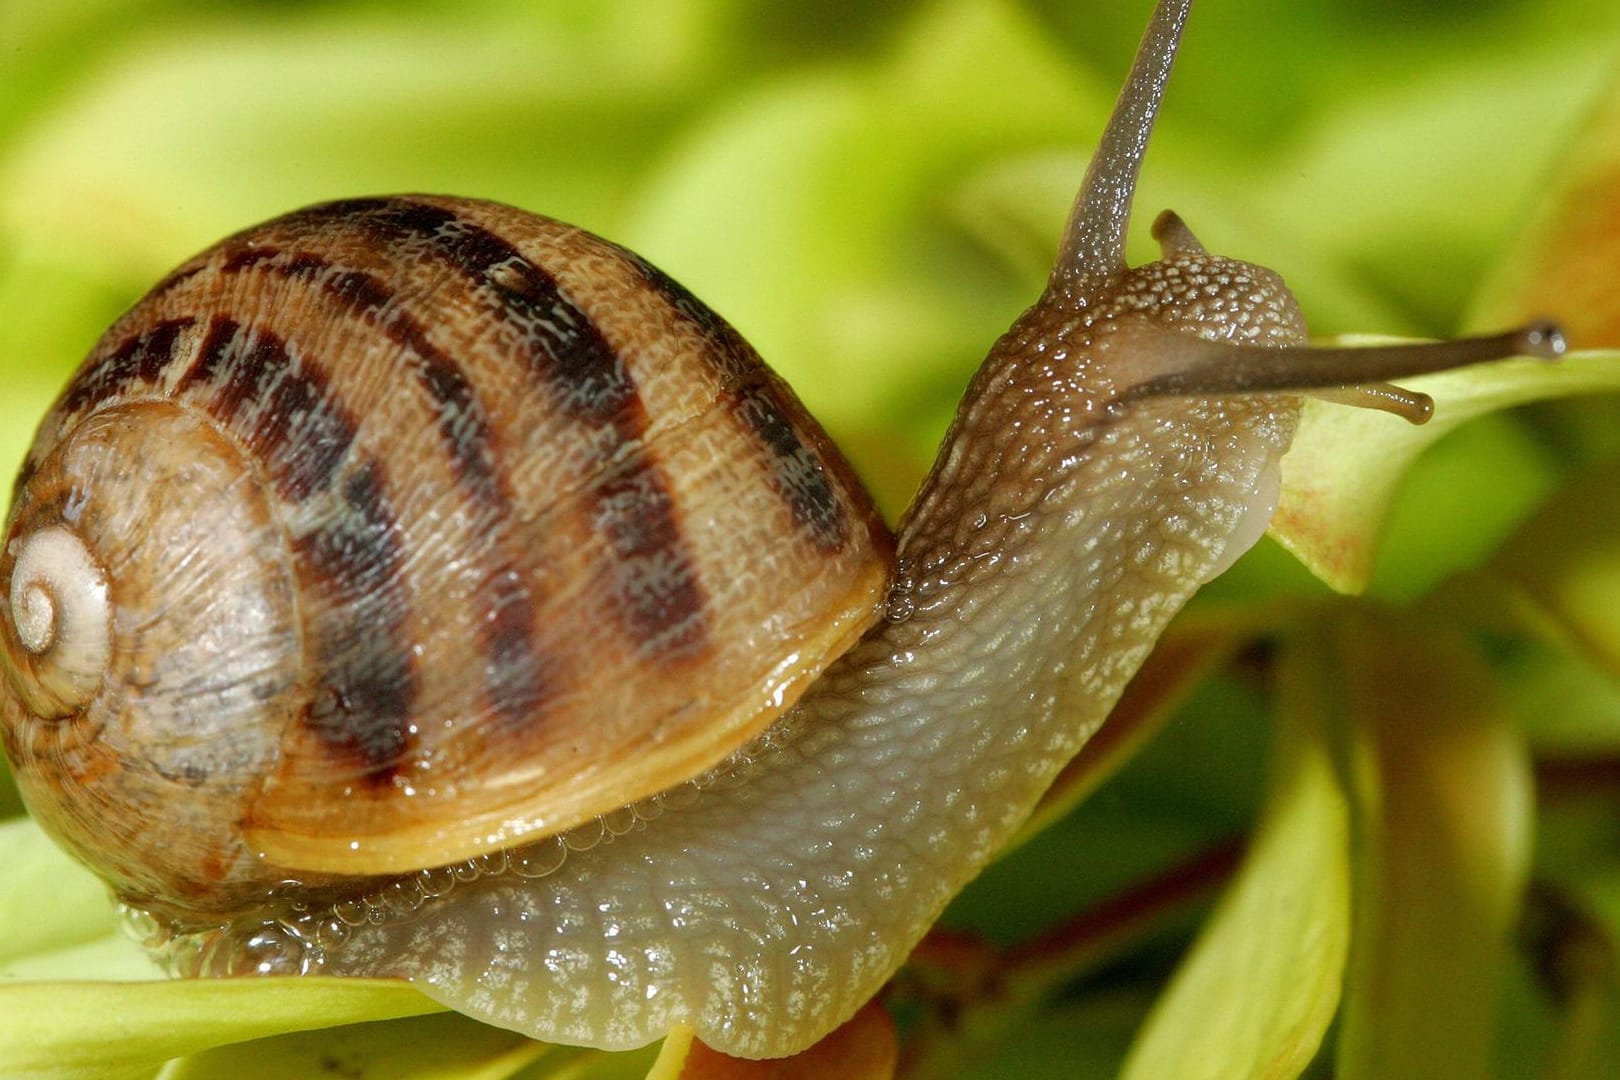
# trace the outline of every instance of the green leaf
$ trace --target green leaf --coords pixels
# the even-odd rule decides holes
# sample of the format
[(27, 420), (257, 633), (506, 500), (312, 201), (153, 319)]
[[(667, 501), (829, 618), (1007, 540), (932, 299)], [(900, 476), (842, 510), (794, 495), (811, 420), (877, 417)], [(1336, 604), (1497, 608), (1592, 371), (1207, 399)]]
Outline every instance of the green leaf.
[[(1492, 26), (1462, 27), (1455, 5), (1448, 5), (1430, 27), (1447, 30), (1425, 46), (1435, 54), (1427, 63), (1413, 55), (1424, 42), (1405, 25), (1371, 46), (1386, 53), (1383, 80), (1362, 78), (1331, 102), (1265, 172), (1257, 198), (1290, 223), (1295, 244), (1325, 252), (1357, 277), (1371, 278), (1396, 308), (1399, 321), (1371, 325), (1346, 322), (1333, 298), (1311, 299), (1311, 284), (1286, 260), (1268, 262), (1301, 289), (1307, 315), (1317, 332), (1452, 333), (1482, 271), (1493, 264), (1500, 240), (1545, 189), (1547, 166), (1613, 70), (1614, 23), (1587, 18), (1583, 13), (1546, 11), (1549, 27), (1540, 30), (1506, 19)], [(1559, 315), (1562, 304), (1540, 313)], [(1312, 53), (1312, 64), (1330, 60)]]
[(1284, 726), (1267, 801), (1250, 851), (1238, 876), (1158, 1002), (1127, 1059), (1123, 1075), (1130, 1080), (1171, 1077), (1181, 1080), (1296, 1076), (1312, 1060), (1337, 1007), (1351, 924), (1349, 888), (1349, 813), (1320, 724), (1309, 665), (1297, 655), (1289, 661), (1294, 689), (1292, 722)]
[(1346, 765), (1352, 792), (1356, 836), (1355, 939), (1337, 1055), (1337, 1075), (1347, 1080), (1486, 1076), (1489, 1068), (1497, 990), (1528, 870), (1532, 815), (1528, 759), (1507, 712), (1496, 702), (1491, 672), (1459, 636), (1423, 620), (1384, 610), (1360, 610), (1340, 622), (1333, 636), (1334, 683), (1345, 702)]
[[(236, 18), (202, 19), (141, 36), (113, 53), (77, 94), (60, 101), (0, 166), (0, 229), (14, 238), (46, 238), (56, 250), (96, 264), (156, 274), (187, 253), (253, 220), (323, 197), (387, 190), (472, 190), (491, 197), (528, 198), (587, 219), (604, 211), (631, 175), (624, 159), (646, 153), (659, 121), (682, 96), (705, 87), (712, 4), (688, 4), (636, 9), (623, 5), (560, 5), (548, 12), (486, 3), (446, 12), (420, 6), (405, 16), (386, 7), (340, 3), (307, 9), (301, 18), (268, 20), (241, 9)], [(540, 124), (546, 139), (513, 137)], [(549, 153), (554, 142), (567, 142), (569, 155)], [(614, 184), (606, 160), (621, 166)]]
[(291, 1034), (203, 1051), (164, 1071), (162, 1080), (236, 1080), (242, 1076), (263, 1080), (298, 1080), (323, 1074), (379, 1080), (502, 1080), (557, 1051), (555, 1047), (534, 1041), (516, 1033), (484, 1025), (455, 1014), (442, 1014), (401, 1021), (382, 1021)]
[(1494, 272), (1471, 304), (1468, 324), (1482, 328), (1556, 313), (1578, 348), (1620, 348), (1620, 306), (1614, 302), (1613, 283), (1620, 274), (1620, 122), (1620, 77), (1612, 76), (1567, 151), (1547, 179), (1547, 185), (1515, 242), (1500, 253)]
[(1565, 642), (1615, 676), (1620, 674), (1620, 561), (1620, 461), (1598, 466), (1563, 489), (1499, 551), (1486, 574), (1507, 583), (1517, 597)]
[[(1620, 390), (1620, 352), (1578, 354), (1558, 363), (1513, 360), (1403, 381), (1409, 388), (1430, 394), (1436, 400), (1435, 416), (1425, 425), (1412, 425), (1388, 414), (1307, 400), (1298, 435), (1283, 462), (1283, 493), (1269, 532), (1325, 583), (1343, 593), (1358, 593), (1368, 585), (1387, 514), (1407, 471), (1425, 449), (1469, 419), (1531, 401)], [(1340, 343), (1355, 344), (1387, 339), (1351, 336)]]
[(169, 1060), (216, 1046), (290, 1032), (437, 1012), (443, 1009), (401, 982), (296, 978), (165, 982), (150, 983), (11, 983), (0, 987), (0, 1076), (97, 1080), (140, 1075)]
[[(31, 820), (19, 819), (0, 824), (0, 865), (6, 868), (0, 876), (0, 979), (17, 977), (19, 963), (112, 938), (115, 932), (111, 902), (105, 885), (62, 851)], [(149, 978), (153, 972), (149, 965), (143, 974)]]

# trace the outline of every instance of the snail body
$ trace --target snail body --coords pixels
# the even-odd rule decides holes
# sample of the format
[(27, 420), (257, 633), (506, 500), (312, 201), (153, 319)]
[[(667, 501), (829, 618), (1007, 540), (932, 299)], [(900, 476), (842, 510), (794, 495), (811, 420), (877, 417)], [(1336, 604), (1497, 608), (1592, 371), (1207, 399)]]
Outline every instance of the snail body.
[(1422, 349), (1308, 350), (1299, 308), (1275, 273), (1208, 253), (1173, 215), (1154, 226), (1165, 257), (1133, 270), (1122, 258), (1132, 191), (1190, 0), (1161, 2), (1075, 207), (1047, 291), (996, 344), (968, 390), (933, 470), (892, 540), (835, 448), (726, 324), (644, 260), (581, 231), (493, 204), (413, 196), (312, 206), (229, 239), (178, 269), (108, 332), (45, 421), (19, 481), (1, 562), (5, 747), (34, 815), (110, 883), (173, 969), (188, 974), (300, 971), (408, 978), (458, 1010), (550, 1040), (623, 1049), (686, 1023), (710, 1046), (745, 1056), (782, 1056), (815, 1041), (871, 997), (1097, 727), (1171, 616), (1265, 530), (1303, 391), (1416, 412), (1417, 398), (1371, 381), (1520, 352), (1560, 352), (1553, 328)]

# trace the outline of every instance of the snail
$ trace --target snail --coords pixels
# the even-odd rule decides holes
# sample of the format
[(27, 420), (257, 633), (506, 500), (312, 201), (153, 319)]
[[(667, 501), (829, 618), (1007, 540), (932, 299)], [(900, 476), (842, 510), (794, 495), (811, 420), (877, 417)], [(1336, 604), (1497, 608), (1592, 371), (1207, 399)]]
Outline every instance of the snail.
[(230, 237), (173, 271), (104, 335), (44, 420), (18, 479), (0, 558), (3, 746), (33, 815), (108, 882), (144, 942), (177, 974), (315, 973), (406, 978), (459, 1011), (548, 1040), (619, 1049), (640, 1046), (685, 1023), (712, 1047), (751, 1058), (792, 1054), (838, 1025), (883, 985), (949, 900), (991, 858), (1106, 714), (1173, 614), (1265, 531), (1303, 394), (1424, 417), (1427, 400), (1382, 380), (1518, 354), (1559, 356), (1565, 343), (1552, 323), (1430, 347), (1311, 349), (1294, 299), (1274, 272), (1209, 253), (1172, 213), (1154, 222), (1162, 260), (1130, 269), (1123, 257), (1133, 189), (1191, 0), (1161, 0), (1083, 184), (1045, 292), (995, 344), (967, 391), (932, 471), (892, 537), (831, 441), (729, 325), (644, 259), (581, 230), (490, 202), (421, 196), (352, 199), (303, 209)]

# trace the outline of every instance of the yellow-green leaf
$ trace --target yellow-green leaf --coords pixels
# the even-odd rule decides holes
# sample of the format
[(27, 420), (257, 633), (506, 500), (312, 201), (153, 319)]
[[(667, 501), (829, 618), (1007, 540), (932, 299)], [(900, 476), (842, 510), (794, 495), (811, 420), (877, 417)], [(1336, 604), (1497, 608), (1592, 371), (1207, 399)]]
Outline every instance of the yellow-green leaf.
[(6, 868), (0, 876), (0, 979), (14, 977), (21, 961), (111, 938), (114, 932), (111, 901), (105, 885), (68, 856), (29, 819), (18, 819), (0, 823), (0, 865)]
[(554, 1047), (453, 1014), (418, 1017), (409, 1022), (385, 1021), (357, 1024), (326, 1030), (301, 1032), (209, 1050), (187, 1058), (163, 1071), (162, 1080), (298, 1080), (323, 1075), (389, 1080), (504, 1080), (554, 1051)]
[[(1296, 1076), (1311, 1061), (1336, 1010), (1350, 931), (1348, 807), (1323, 736), (1315, 699), (1295, 689), (1294, 715), (1282, 734), (1267, 803), (1250, 851), (1237, 878), (1156, 1005), (1127, 1060), (1123, 1075), (1131, 1080), (1209, 1080)], [(1309, 681), (1310, 666), (1295, 656), (1291, 682)]]
[(1620, 462), (1609, 462), (1592, 470), (1562, 490), (1504, 546), (1491, 563), (1487, 573), (1507, 582), (1528, 605), (1579, 650), (1613, 674), (1620, 674), (1620, 559)]
[[(1369, 581), (1386, 517), (1405, 474), (1422, 451), (1467, 420), (1519, 404), (1563, 396), (1620, 390), (1620, 353), (1602, 352), (1574, 355), (1559, 363), (1514, 360), (1404, 381), (1404, 385), (1431, 394), (1436, 402), (1434, 418), (1418, 427), (1387, 414), (1308, 401), (1295, 443), (1283, 461), (1283, 493), (1270, 533), (1328, 585), (1343, 593), (1359, 593)], [(1340, 339), (1341, 343), (1364, 343), (1383, 339), (1356, 337)]]
[(164, 982), (149, 983), (12, 983), (0, 986), (0, 1076), (99, 1080), (139, 1075), (171, 1059), (213, 1047), (297, 1031), (424, 1014), (443, 1010), (406, 984), (383, 981), (295, 978)]
[(1339, 624), (1327, 665), (1340, 665), (1335, 683), (1346, 705), (1347, 764), (1356, 831), (1355, 940), (1337, 1053), (1337, 1075), (1345, 1080), (1486, 1076), (1489, 1068), (1496, 995), (1528, 868), (1532, 813), (1527, 756), (1506, 712), (1494, 700), (1491, 672), (1460, 637), (1440, 627), (1390, 611), (1359, 611)]
[(1556, 313), (1578, 348), (1620, 348), (1620, 305), (1614, 301), (1614, 282), (1620, 278), (1620, 77), (1612, 77), (1569, 149), (1547, 178), (1546, 187), (1517, 242), (1503, 252), (1492, 277), (1473, 302), (1469, 324), (1481, 328)]

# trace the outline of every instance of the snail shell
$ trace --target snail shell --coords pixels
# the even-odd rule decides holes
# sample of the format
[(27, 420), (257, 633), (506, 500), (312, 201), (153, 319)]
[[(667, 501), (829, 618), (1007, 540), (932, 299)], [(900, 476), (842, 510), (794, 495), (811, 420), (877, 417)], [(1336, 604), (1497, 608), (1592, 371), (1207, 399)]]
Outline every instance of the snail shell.
[(760, 731), (877, 618), (891, 542), (847, 464), (791, 393), (725, 323), (648, 263), (580, 230), (491, 203), (397, 197), (314, 206), (230, 238), (179, 268), (105, 334), (45, 420), (20, 478), (0, 566), (14, 600), (0, 630), (12, 693), (5, 702), (5, 745), (35, 816), (135, 904), (162, 908), (183, 898), (187, 916), (235, 911), (291, 878), (309, 883), (452, 863), (567, 828), (700, 774)]

